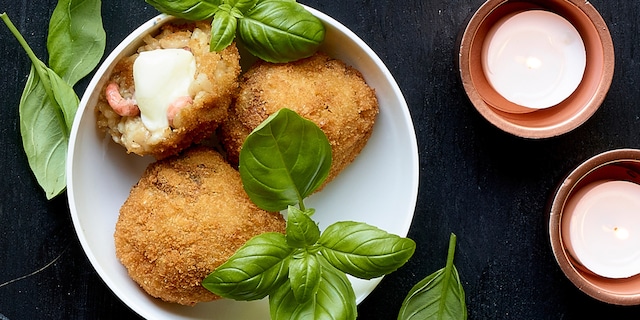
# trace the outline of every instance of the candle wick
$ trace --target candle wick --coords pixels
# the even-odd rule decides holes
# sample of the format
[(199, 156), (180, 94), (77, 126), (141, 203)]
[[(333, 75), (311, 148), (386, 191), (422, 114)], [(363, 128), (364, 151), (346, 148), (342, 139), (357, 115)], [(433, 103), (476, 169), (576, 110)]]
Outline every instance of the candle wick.
[(628, 239), (630, 235), (628, 230), (625, 228), (620, 228), (616, 226), (617, 227), (613, 227), (613, 231), (615, 235), (615, 237), (621, 240), (623, 240)]
[(538, 69), (542, 66), (542, 62), (539, 58), (535, 57), (528, 57), (526, 60), (526, 65), (528, 69)]

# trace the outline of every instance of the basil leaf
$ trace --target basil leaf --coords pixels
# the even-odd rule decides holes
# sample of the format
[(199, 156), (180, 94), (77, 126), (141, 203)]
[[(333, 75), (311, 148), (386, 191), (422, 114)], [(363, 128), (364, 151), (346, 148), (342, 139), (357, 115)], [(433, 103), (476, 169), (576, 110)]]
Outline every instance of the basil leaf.
[(467, 313), (464, 290), (460, 281), (458, 272), (453, 263), (455, 250), (456, 236), (451, 234), (446, 266), (423, 279), (412, 288), (403, 302), (398, 316), (398, 320), (444, 319), (459, 320), (463, 320), (467, 319)]
[(281, 211), (289, 206), (298, 203), (302, 206), (302, 200), (318, 188), (327, 177), (331, 164), (331, 148), (325, 134), (312, 122), (303, 118), (293, 111), (285, 108), (274, 113), (256, 128), (246, 139), (241, 150), (239, 158), (239, 169), (245, 190), (253, 202), (259, 207), (268, 211)]
[(5, 13), (0, 16), (28, 55), (32, 63), (29, 76), (21, 97), (19, 109), (21, 134), (24, 148), (30, 167), (38, 182), (45, 192), (47, 198), (51, 199), (64, 191), (66, 187), (66, 171), (65, 167), (69, 133), (79, 102), (78, 98), (73, 89), (52, 70), (37, 58), (18, 30)]
[(212, 28), (210, 44), (210, 51), (214, 51), (218, 52), (223, 50), (231, 44), (235, 38), (236, 31), (237, 25), (237, 18), (233, 16), (230, 12), (219, 10), (215, 15), (215, 17), (212, 22)]
[(321, 278), (316, 296), (305, 303), (298, 304), (291, 288), (291, 284), (288, 280), (269, 297), (271, 320), (312, 319), (352, 320), (357, 318), (357, 312), (355, 294), (351, 285), (345, 274), (336, 269), (327, 262), (321, 256), (317, 259), (321, 266)]
[(66, 187), (66, 170), (65, 166), (68, 146), (68, 135), (60, 109), (55, 100), (49, 97), (41, 79), (32, 64), (31, 70), (23, 91), (19, 107), (20, 127), (23, 145), (29, 165), (39, 184), (45, 192), (47, 199), (51, 199), (63, 192)]
[(271, 0), (265, 0), (259, 2), (255, 7), (245, 14), (244, 18), (239, 20), (239, 35), (249, 52), (254, 55), (266, 61), (273, 62), (287, 62), (310, 56), (317, 51), (325, 36), (325, 28), (321, 21), (299, 4), (293, 1)]
[(214, 16), (219, 7), (223, 2), (222, 0), (146, 0), (144, 1), (157, 9), (157, 10), (166, 14), (189, 20), (205, 20)]
[(289, 206), (287, 215), (286, 236), (287, 243), (292, 247), (299, 248), (305, 248), (316, 244), (320, 236), (320, 231), (316, 223), (304, 212), (293, 206)]
[(289, 269), (289, 277), (293, 293), (295, 298), (298, 303), (304, 303), (310, 300), (318, 291), (321, 275), (321, 267), (316, 254), (311, 254), (306, 251), (301, 249), (298, 253), (294, 254), (290, 262)]
[(210, 291), (222, 297), (237, 300), (253, 300), (262, 299), (287, 279), (289, 267), (289, 257), (294, 250), (287, 246), (284, 234), (272, 232), (260, 234), (246, 242), (230, 259), (215, 270), (203, 280), (202, 285)]
[(334, 266), (344, 272), (363, 279), (369, 279), (381, 276), (392, 272), (404, 265), (413, 254), (416, 248), (415, 242), (408, 238), (403, 238), (364, 223), (343, 221), (335, 223), (326, 228), (319, 240), (321, 254)]
[(106, 42), (106, 35), (102, 23), (100, 0), (60, 0), (54, 10), (49, 23), (47, 46), (49, 56), (49, 66), (72, 87), (74, 85), (88, 74), (96, 67), (104, 53)]

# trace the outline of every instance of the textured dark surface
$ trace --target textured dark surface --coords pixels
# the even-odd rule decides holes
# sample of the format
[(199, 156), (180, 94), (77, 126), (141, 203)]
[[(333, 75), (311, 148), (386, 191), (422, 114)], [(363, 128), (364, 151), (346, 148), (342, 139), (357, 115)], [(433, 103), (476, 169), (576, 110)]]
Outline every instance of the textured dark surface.
[[(640, 1), (592, 1), (609, 26), (615, 47), (616, 65), (612, 86), (603, 104), (593, 117), (578, 129), (559, 137), (541, 140), (521, 139), (497, 130), (475, 111), (464, 93), (455, 66), (456, 42), (467, 18), (482, 4), (482, 0), (350, 0), (301, 0), (306, 4), (328, 14), (355, 32), (380, 56), (396, 79), (409, 105), (417, 135), (420, 158), (420, 189), (414, 221), (409, 234), (418, 244), (418, 251), (405, 267), (384, 279), (378, 287), (359, 307), (360, 319), (394, 319), (405, 295), (412, 285), (427, 275), (444, 266), (449, 235), (452, 231), (459, 236), (455, 262), (466, 290), (469, 319), (580, 319), (602, 314), (608, 319), (640, 319), (640, 307), (623, 307), (604, 304), (585, 295), (567, 280), (553, 258), (548, 240), (545, 206), (552, 191), (564, 176), (582, 161), (600, 152), (621, 147), (640, 148), (640, 92), (638, 88), (640, 55)], [(47, 202), (29, 170), (21, 145), (17, 107), (29, 69), (29, 59), (5, 26), (0, 23), (0, 146), (0, 314), (0, 319), (77, 319), (137, 319), (136, 315), (115, 296), (100, 279), (84, 255), (73, 229), (65, 195)], [(56, 1), (2, 0), (0, 11), (7, 12), (39, 57), (46, 59), (45, 43), (48, 21)], [(108, 0), (102, 5), (109, 53), (130, 31), (158, 13), (140, 0)], [(84, 80), (75, 89), (81, 95), (89, 80)]]

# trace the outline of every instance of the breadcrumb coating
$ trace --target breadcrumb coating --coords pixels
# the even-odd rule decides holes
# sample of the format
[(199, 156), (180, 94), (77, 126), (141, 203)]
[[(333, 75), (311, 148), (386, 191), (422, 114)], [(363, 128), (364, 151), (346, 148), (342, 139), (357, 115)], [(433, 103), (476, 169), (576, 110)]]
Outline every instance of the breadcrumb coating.
[(187, 305), (193, 305), (199, 302), (215, 300), (217, 296), (202, 287), (201, 282), (207, 275), (224, 262), (249, 239), (264, 232), (285, 232), (285, 221), (280, 213), (272, 213), (259, 209), (252, 203), (243, 189), (239, 173), (228, 164), (218, 152), (204, 147), (197, 147), (186, 151), (180, 155), (167, 158), (151, 164), (146, 170), (140, 180), (132, 189), (129, 197), (121, 208), (115, 231), (116, 254), (132, 278), (150, 295), (166, 301)]
[(234, 43), (220, 52), (210, 52), (209, 46), (211, 27), (206, 21), (186, 24), (163, 24), (160, 34), (154, 37), (148, 36), (144, 38), (145, 44), (139, 48), (137, 53), (118, 62), (113, 70), (108, 83), (115, 82), (119, 87), (120, 95), (126, 99), (135, 99), (135, 91), (133, 75), (133, 64), (139, 52), (158, 49), (181, 48), (191, 51), (195, 57), (197, 69), (195, 79), (189, 88), (189, 94), (193, 100), (190, 105), (180, 110), (173, 120), (172, 126), (160, 134), (153, 134), (144, 125), (139, 115), (133, 116), (121, 116), (114, 111), (107, 101), (105, 95), (106, 83), (96, 106), (98, 127), (112, 136), (113, 140), (126, 148), (127, 152), (142, 155), (151, 155), (159, 159), (178, 153), (192, 144), (212, 135), (218, 126), (226, 117), (233, 95), (237, 92), (240, 70), (240, 55)]
[(333, 154), (333, 164), (326, 182), (331, 180), (357, 157), (368, 141), (379, 109), (378, 101), (374, 89), (368, 86), (360, 72), (337, 59), (332, 58), (324, 53), (320, 52), (308, 58), (284, 64), (276, 64), (261, 61), (252, 66), (243, 77), (238, 95), (229, 112), (229, 118), (220, 126), (219, 137), (226, 150), (230, 163), (237, 165), (240, 149), (248, 134), (271, 114), (282, 108), (288, 108), (317, 124), (326, 135), (331, 145)]

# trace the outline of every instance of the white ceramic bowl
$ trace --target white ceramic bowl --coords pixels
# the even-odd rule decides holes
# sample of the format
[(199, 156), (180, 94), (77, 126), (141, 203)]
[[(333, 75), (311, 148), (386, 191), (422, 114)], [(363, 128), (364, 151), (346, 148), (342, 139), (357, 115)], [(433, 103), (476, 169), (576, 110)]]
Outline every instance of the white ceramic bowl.
[[(82, 246), (96, 271), (115, 294), (133, 310), (145, 318), (158, 319), (269, 319), (268, 300), (245, 302), (221, 300), (189, 307), (163, 302), (148, 295), (129, 277), (126, 270), (116, 257), (113, 236), (119, 209), (127, 197), (132, 186), (137, 182), (145, 168), (153, 159), (129, 154), (97, 129), (94, 109), (100, 90), (109, 76), (112, 68), (121, 57), (131, 54), (139, 45), (143, 36), (158, 29), (160, 25), (174, 18), (160, 14), (134, 31), (111, 53), (97, 71), (82, 98), (71, 134), (67, 167), (69, 204), (74, 226)], [(316, 209), (315, 219), (319, 222), (321, 229), (336, 221), (349, 220), (365, 222), (400, 236), (406, 236), (413, 217), (417, 197), (419, 168), (416, 138), (408, 108), (399, 87), (381, 60), (366, 44), (347, 28), (321, 12), (307, 8), (324, 22), (327, 30), (326, 39), (321, 49), (331, 56), (338, 58), (361, 71), (367, 83), (375, 89), (380, 103), (380, 113), (369, 142), (356, 160), (321, 192), (310, 197), (305, 204)], [(372, 291), (381, 279), (367, 281), (351, 278), (358, 304)]]

